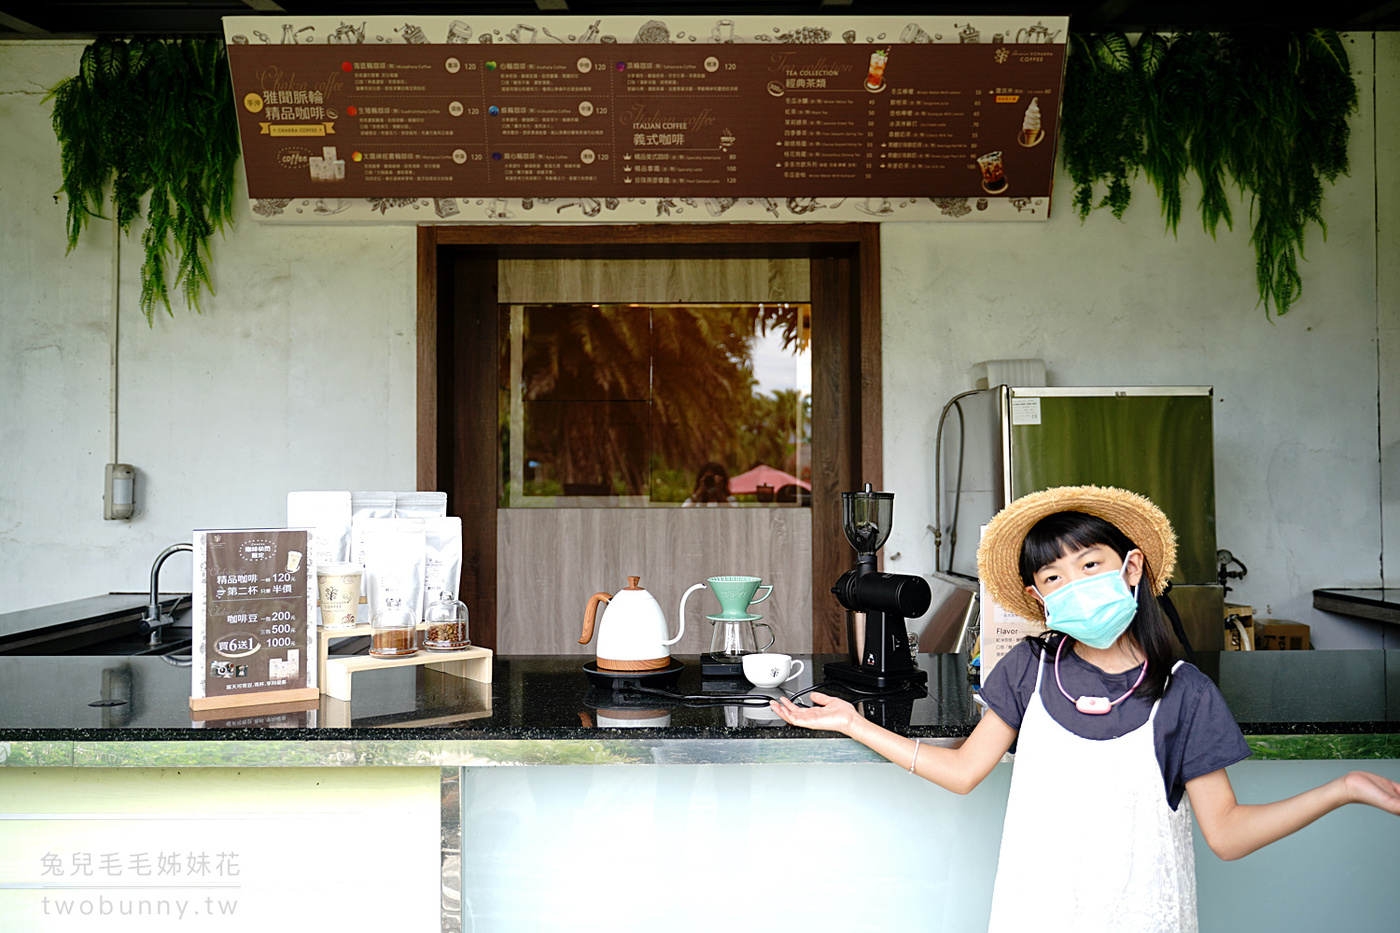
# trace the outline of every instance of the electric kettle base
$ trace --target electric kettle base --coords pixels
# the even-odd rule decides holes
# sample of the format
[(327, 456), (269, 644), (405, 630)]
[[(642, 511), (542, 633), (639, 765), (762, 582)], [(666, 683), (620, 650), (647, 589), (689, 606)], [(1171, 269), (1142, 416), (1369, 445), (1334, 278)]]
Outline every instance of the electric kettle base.
[(592, 686), (607, 690), (617, 690), (632, 686), (645, 685), (655, 687), (672, 686), (677, 682), (684, 665), (673, 658), (666, 667), (647, 671), (615, 671), (599, 669), (595, 660), (587, 662), (583, 665), (584, 672)]
[(928, 678), (927, 672), (917, 668), (900, 671), (881, 673), (847, 662), (829, 662), (823, 666), (824, 677), (829, 680), (843, 681), (865, 687), (886, 690), (906, 688), (925, 685)]

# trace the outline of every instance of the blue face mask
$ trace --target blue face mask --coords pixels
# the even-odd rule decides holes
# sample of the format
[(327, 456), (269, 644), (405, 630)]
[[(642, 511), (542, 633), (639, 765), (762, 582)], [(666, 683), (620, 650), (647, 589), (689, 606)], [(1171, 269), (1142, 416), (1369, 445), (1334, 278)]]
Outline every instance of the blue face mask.
[(1135, 591), (1130, 591), (1120, 571), (1095, 574), (1067, 584), (1042, 597), (1048, 627), (1067, 635), (1094, 649), (1106, 649), (1112, 646), (1132, 622), (1138, 607)]

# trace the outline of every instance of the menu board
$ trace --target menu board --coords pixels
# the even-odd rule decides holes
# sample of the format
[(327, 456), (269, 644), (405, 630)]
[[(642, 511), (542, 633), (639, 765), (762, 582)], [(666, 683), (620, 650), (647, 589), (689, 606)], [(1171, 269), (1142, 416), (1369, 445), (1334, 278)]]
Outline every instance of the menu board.
[(833, 210), (848, 202), (880, 216), (919, 201), (962, 216), (998, 203), (1023, 214), (1034, 200), (1045, 218), (1053, 179), (1065, 51), (1060, 29), (1008, 22), (990, 35), (968, 23), (927, 24), (822, 17), (823, 28), (761, 31), (747, 21), (651, 20), (636, 26), (631, 40), (555, 17), (540, 27), (517, 23), (509, 29), (459, 20), (398, 25), (371, 40), (369, 29), (287, 24), (282, 43), (251, 41), (245, 28), (268, 18), (227, 18), (228, 52), (250, 196), (260, 217), (279, 213), (301, 198), (323, 219), (363, 200), (380, 211), (431, 204), (440, 220), (468, 219), (473, 200), (495, 221), (554, 204), (552, 220), (591, 217), (644, 201), (672, 220), (689, 205), (717, 219), (742, 202), (782, 206), (793, 215)]
[(308, 531), (290, 529), (204, 530), (195, 533), (195, 592), (192, 697), (208, 700), (196, 706), (241, 705), (251, 702), (280, 702), (306, 694), (319, 696), (316, 680), (316, 633), (312, 614), (314, 589), (308, 585)]

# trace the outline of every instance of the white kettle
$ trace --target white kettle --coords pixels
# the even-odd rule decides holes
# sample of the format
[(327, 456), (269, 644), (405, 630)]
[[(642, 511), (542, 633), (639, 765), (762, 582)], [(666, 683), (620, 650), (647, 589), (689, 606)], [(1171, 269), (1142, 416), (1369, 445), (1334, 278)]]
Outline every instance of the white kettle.
[(669, 646), (678, 642), (684, 632), (684, 618), (675, 637), (668, 637), (668, 625), (663, 611), (654, 597), (639, 585), (639, 576), (628, 576), (628, 586), (611, 595), (604, 592), (593, 594), (587, 606), (579, 644), (586, 644), (592, 639), (599, 603), (607, 603), (607, 608), (598, 620), (597, 665), (600, 670), (619, 671), (648, 671), (664, 669), (670, 665)]

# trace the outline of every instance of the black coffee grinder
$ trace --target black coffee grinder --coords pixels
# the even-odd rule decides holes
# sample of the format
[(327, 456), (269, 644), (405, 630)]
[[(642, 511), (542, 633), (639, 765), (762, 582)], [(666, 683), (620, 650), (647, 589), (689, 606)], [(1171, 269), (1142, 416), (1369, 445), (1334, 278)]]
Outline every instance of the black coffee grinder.
[(842, 492), (844, 533), (857, 554), (856, 567), (841, 576), (832, 590), (846, 611), (849, 661), (827, 663), (824, 667), (825, 677), (877, 689), (898, 689), (926, 683), (928, 675), (914, 666), (909, 647), (906, 620), (926, 613), (931, 603), (931, 590), (924, 577), (880, 572), (876, 570), (876, 553), (884, 545), (892, 529), (893, 493), (873, 491), (868, 482), (860, 492)]

